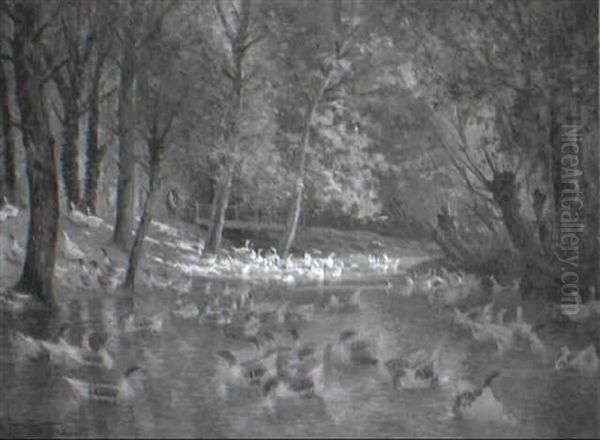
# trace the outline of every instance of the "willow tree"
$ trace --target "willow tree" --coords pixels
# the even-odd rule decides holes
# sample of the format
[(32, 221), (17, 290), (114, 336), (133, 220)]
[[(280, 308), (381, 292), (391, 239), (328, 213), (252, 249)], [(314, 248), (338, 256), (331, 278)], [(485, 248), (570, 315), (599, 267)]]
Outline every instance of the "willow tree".
[[(564, 170), (562, 144), (563, 128), (575, 124), (581, 124), (581, 147), (571, 160), (581, 170), (577, 184), (581, 193), (581, 209), (571, 210), (571, 214), (582, 220), (583, 230), (579, 240), (580, 285), (584, 288), (597, 283), (598, 251), (598, 183), (597, 65), (598, 52), (593, 39), (598, 25), (598, 7), (596, 2), (553, 1), (550, 7), (543, 1), (519, 2), (506, 0), (477, 2), (457, 1), (442, 5), (437, 2), (399, 2), (385, 11), (388, 16), (399, 18), (402, 26), (389, 25), (388, 31), (394, 38), (393, 51), (404, 54), (405, 62), (412, 69), (413, 89), (430, 103), (436, 118), (450, 109), (453, 139), (445, 147), (457, 171), (475, 197), (496, 211), (510, 239), (511, 246), (521, 257), (523, 272), (522, 291), (550, 292), (560, 283), (560, 258), (565, 259), (559, 240), (565, 192), (572, 183), (563, 181)], [(476, 139), (468, 134), (474, 128), (484, 135)]]

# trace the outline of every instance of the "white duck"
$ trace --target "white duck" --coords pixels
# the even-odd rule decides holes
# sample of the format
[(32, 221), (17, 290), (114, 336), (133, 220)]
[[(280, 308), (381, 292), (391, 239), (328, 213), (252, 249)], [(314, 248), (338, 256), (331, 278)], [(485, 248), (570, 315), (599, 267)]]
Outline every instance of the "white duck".
[(148, 317), (144, 317), (138, 320), (136, 320), (133, 313), (127, 313), (123, 320), (123, 333), (132, 333), (144, 331), (148, 331), (152, 333), (157, 333), (161, 331), (164, 321), (164, 313), (161, 312), (155, 315)]
[(6, 197), (4, 197), (4, 205), (0, 210), (0, 218), (3, 221), (9, 218), (16, 218), (19, 214), (19, 210), (16, 206), (9, 203)]
[(600, 364), (600, 361), (595, 349), (594, 344), (590, 344), (587, 348), (576, 353), (572, 353), (568, 347), (566, 346), (561, 347), (560, 354), (555, 363), (555, 368), (558, 370), (573, 370), (588, 374), (593, 374), (597, 372)]
[(8, 260), (14, 263), (20, 264), (24, 257), (24, 249), (20, 245), (16, 237), (10, 233), (9, 238), (11, 242), (10, 248), (8, 250)]
[(63, 232), (64, 239), (62, 245), (62, 253), (65, 258), (71, 260), (77, 260), (84, 259), (86, 255), (77, 245), (76, 243), (71, 240), (66, 231)]
[(100, 218), (96, 216), (90, 214), (89, 208), (87, 208), (85, 213), (75, 208), (75, 203), (71, 202), (69, 203), (70, 208), (68, 214), (68, 219), (75, 224), (79, 226), (83, 226), (88, 227), (97, 228), (103, 225), (104, 221)]
[(177, 308), (171, 311), (171, 312), (175, 317), (186, 320), (196, 318), (200, 315), (199, 310), (197, 306), (193, 303), (189, 303), (184, 305), (182, 300), (179, 298), (177, 301)]
[(32, 302), (32, 297), (31, 295), (19, 293), (13, 290), (5, 290), (0, 292), (0, 310), (5, 310), (11, 312), (20, 312), (24, 309), (26, 305)]

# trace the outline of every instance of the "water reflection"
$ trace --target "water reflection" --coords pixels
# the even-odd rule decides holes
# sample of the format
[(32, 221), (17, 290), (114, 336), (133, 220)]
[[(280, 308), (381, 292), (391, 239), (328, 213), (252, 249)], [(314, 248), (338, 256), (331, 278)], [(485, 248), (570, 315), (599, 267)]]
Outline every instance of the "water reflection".
[[(314, 321), (297, 325), (303, 340), (318, 341), (333, 340), (343, 329), (352, 328), (363, 333), (377, 336), (379, 355), (383, 360), (419, 347), (433, 347), (444, 337), (448, 340), (442, 356), (442, 372), (453, 378), (463, 377), (477, 381), (494, 367), (503, 371), (493, 391), (512, 417), (513, 423), (478, 423), (453, 420), (447, 417), (454, 391), (451, 383), (427, 390), (400, 391), (392, 389), (389, 376), (380, 368), (337, 372), (318, 397), (306, 399), (284, 399), (269, 407), (258, 388), (223, 390), (216, 369), (215, 350), (226, 347), (239, 348), (216, 328), (199, 324), (198, 320), (167, 319), (160, 334), (141, 333), (125, 334), (119, 331), (120, 317), (127, 312), (148, 316), (175, 307), (176, 295), (147, 291), (137, 292), (136, 297), (97, 295), (62, 292), (61, 299), (66, 307), (54, 317), (32, 312), (19, 317), (4, 313), (0, 322), (0, 436), (162, 437), (217, 436), (221, 437), (328, 436), (454, 436), (469, 437), (492, 436), (600, 436), (600, 394), (598, 378), (567, 373), (558, 375), (549, 363), (533, 357), (529, 351), (518, 347), (503, 358), (477, 345), (466, 335), (451, 331), (448, 320), (430, 310), (426, 303), (418, 298), (399, 298), (374, 289), (363, 296), (363, 309), (357, 313), (328, 313), (318, 306)], [(73, 325), (68, 341), (79, 345), (86, 328), (109, 333), (108, 347), (116, 360), (115, 371), (101, 371), (90, 368), (70, 371), (44, 361), (35, 362), (18, 357), (10, 335), (16, 329), (37, 338), (50, 339), (64, 320)], [(70, 375), (94, 382), (118, 378), (132, 364), (142, 364), (144, 373), (138, 386), (137, 399), (132, 406), (114, 406), (91, 403), (78, 405), (62, 376)], [(322, 290), (287, 290), (280, 287), (252, 287), (257, 302), (326, 303), (327, 293)], [(196, 303), (201, 312), (211, 299), (225, 291), (240, 288), (239, 282), (198, 282), (185, 301)], [(551, 341), (553, 347), (565, 341)]]

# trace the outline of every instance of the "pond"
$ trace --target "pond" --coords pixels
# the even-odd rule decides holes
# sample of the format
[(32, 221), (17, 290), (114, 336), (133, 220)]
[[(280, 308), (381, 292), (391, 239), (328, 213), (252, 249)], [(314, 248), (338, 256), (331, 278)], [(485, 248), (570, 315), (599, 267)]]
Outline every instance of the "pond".
[[(504, 437), (525, 436), (548, 437), (600, 437), (600, 382), (597, 376), (555, 372), (552, 359), (541, 359), (519, 346), (501, 356), (493, 349), (479, 345), (467, 334), (454, 330), (448, 318), (430, 309), (426, 301), (417, 297), (405, 298), (383, 289), (368, 289), (362, 293), (360, 310), (349, 312), (332, 312), (323, 307), (332, 292), (318, 287), (301, 289), (264, 284), (250, 286), (257, 305), (290, 303), (316, 305), (313, 320), (294, 324), (302, 341), (335, 341), (341, 331), (351, 328), (378, 340), (378, 356), (382, 361), (414, 348), (430, 349), (444, 340), (441, 362), (442, 375), (448, 379), (429, 389), (417, 390), (394, 389), (389, 376), (378, 367), (335, 372), (335, 380), (327, 383), (315, 398), (277, 400), (274, 405), (268, 406), (259, 388), (228, 388), (222, 384), (215, 352), (220, 349), (241, 349), (244, 343), (227, 339), (221, 328), (200, 323), (197, 319), (179, 319), (168, 313), (161, 332), (154, 334), (141, 332), (128, 334), (119, 331), (119, 316), (130, 309), (139, 317), (174, 309), (177, 295), (141, 290), (133, 301), (125, 297), (74, 292), (60, 292), (59, 297), (65, 308), (51, 319), (31, 312), (18, 315), (0, 312), (0, 436), (81, 437), (241, 437), (307, 436), (322, 437)], [(104, 330), (111, 335), (107, 346), (117, 362), (114, 372), (88, 369), (71, 369), (45, 361), (22, 359), (13, 341), (14, 330), (43, 339), (50, 339), (65, 320), (73, 324), (68, 336), (70, 342), (78, 344), (86, 329)], [(495, 396), (503, 403), (506, 418), (497, 422), (457, 420), (448, 416), (459, 377), (477, 384), (492, 370), (501, 371), (492, 388)], [(134, 363), (143, 368), (135, 382), (136, 398), (132, 405), (113, 405), (91, 402), (77, 402), (63, 375), (96, 382), (116, 377)], [(212, 297), (227, 289), (233, 291), (244, 288), (240, 283), (194, 279), (194, 289), (185, 298), (186, 303), (195, 303), (201, 311)], [(549, 333), (543, 336), (552, 356), (567, 337)], [(335, 289), (336, 295), (350, 294), (355, 288)]]

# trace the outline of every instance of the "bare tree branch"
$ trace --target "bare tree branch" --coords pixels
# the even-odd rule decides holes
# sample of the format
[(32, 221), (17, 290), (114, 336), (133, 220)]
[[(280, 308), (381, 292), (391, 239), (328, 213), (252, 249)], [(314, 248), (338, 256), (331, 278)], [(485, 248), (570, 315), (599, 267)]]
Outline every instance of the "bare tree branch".
[(216, 0), (214, 1), (216, 9), (224, 29), (226, 35), (232, 44), (235, 40), (235, 33), (229, 22), (227, 20), (222, 9), (221, 0)]
[(42, 23), (35, 33), (32, 39), (34, 43), (38, 41), (42, 36), (44, 32), (53, 22), (59, 14), (63, 8), (66, 3), (62, 1), (59, 1), (56, 8), (46, 21), (46, 22)]

